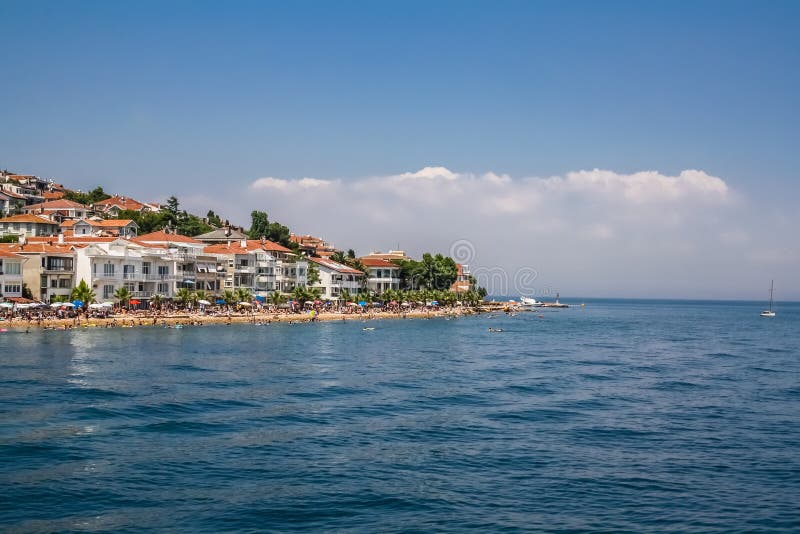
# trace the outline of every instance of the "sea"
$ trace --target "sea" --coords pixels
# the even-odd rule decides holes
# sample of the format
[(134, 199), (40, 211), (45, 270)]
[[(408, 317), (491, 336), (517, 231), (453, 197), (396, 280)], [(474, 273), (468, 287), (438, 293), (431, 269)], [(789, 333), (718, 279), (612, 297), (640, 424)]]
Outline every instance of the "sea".
[(570, 309), (453, 318), (165, 328), (81, 329), (70, 331), (11, 331), (0, 334), (0, 530), (4, 532), (737, 532), (800, 532), (800, 303), (778, 303), (776, 318), (759, 318), (763, 303), (680, 301), (568, 299)]

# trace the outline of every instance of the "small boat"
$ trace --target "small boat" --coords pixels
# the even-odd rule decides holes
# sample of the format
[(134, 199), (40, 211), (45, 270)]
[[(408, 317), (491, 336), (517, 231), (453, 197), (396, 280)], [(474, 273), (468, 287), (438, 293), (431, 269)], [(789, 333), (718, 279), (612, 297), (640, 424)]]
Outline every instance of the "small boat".
[(776, 313), (772, 310), (773, 304), (773, 297), (774, 283), (774, 279), (771, 283), (770, 293), (769, 308), (761, 312), (760, 315), (762, 317), (775, 317)]
[(375, 327), (365, 327), (361, 329), (364, 331), (374, 331), (375, 329)]
[(527, 307), (531, 307), (540, 306), (542, 303), (536, 300), (535, 298), (531, 297), (522, 297), (521, 295), (520, 299), (521, 305)]

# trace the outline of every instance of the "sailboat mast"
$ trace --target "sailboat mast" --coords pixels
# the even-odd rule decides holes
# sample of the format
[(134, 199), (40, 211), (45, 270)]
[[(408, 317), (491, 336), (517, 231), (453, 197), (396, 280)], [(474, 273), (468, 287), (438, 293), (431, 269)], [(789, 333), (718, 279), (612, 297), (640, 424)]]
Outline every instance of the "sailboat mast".
[(771, 283), (770, 295), (769, 310), (772, 311), (773, 301), (773, 294), (774, 284), (774, 280), (772, 280)]

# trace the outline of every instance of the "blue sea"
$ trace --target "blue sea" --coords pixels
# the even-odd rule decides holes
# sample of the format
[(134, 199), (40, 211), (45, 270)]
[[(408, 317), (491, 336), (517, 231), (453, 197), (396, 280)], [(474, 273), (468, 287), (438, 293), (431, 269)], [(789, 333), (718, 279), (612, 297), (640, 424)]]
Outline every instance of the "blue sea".
[(774, 320), (758, 317), (762, 303), (587, 300), (584, 308), (453, 319), (189, 327), (17, 332), (0, 333), (0, 530), (7, 532), (136, 532), (149, 530), (207, 532), (800, 532), (800, 304), (779, 304)]

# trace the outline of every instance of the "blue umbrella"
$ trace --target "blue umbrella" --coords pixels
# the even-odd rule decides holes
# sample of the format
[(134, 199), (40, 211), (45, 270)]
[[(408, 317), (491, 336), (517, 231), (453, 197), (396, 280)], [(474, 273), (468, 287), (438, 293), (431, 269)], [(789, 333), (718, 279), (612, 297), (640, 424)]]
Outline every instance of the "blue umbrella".
[(263, 302), (265, 301), (265, 297), (261, 296), (256, 296), (255, 299), (259, 302)]
[(431, 304), (437, 306), (439, 305), (438, 301), (435, 301), (435, 300), (431, 302)]
[(216, 304), (225, 304), (225, 300), (223, 299), (217, 299), (216, 302)]
[(367, 304), (365, 300), (364, 302), (363, 300), (358, 302), (359, 306), (363, 306), (362, 307), (366, 305)]
[(77, 307), (81, 307), (85, 304), (81, 301), (79, 300), (75, 300), (71, 303)]

